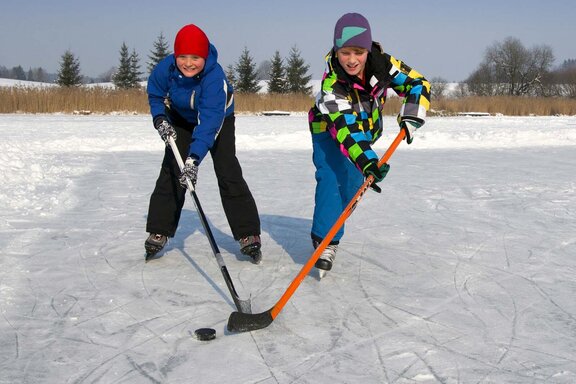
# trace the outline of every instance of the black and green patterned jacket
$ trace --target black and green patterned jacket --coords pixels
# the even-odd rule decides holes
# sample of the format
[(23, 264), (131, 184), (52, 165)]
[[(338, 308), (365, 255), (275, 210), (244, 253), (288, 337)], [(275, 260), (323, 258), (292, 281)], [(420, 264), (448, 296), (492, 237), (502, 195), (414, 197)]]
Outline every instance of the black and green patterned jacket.
[(397, 119), (400, 125), (404, 120), (412, 122), (419, 126), (423, 125), (430, 102), (430, 83), (418, 72), (383, 51), (379, 43), (374, 42), (366, 63), (365, 74), (366, 82), (363, 86), (358, 78), (349, 76), (340, 65), (333, 50), (326, 56), (326, 68), (322, 81), (321, 90), (317, 96), (315, 104), (309, 112), (310, 131), (314, 134), (328, 131), (340, 146), (340, 150), (362, 171), (370, 161), (379, 159), (370, 146), (382, 135), (382, 111), (386, 98), (388, 88), (392, 89), (404, 100)]

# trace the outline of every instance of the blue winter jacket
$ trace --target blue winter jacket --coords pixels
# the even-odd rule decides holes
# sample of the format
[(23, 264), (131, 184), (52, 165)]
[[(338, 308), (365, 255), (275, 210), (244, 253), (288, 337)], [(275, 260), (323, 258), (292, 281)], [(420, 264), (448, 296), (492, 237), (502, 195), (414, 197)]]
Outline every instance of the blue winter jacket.
[(203, 71), (195, 77), (187, 78), (177, 68), (174, 55), (169, 55), (157, 64), (148, 78), (147, 91), (152, 119), (164, 114), (170, 120), (170, 113), (166, 111), (166, 106), (194, 126), (189, 153), (201, 161), (212, 147), (221, 128), (225, 117), (234, 113), (233, 87), (228, 83), (224, 72), (217, 60), (217, 49), (210, 43), (210, 51)]

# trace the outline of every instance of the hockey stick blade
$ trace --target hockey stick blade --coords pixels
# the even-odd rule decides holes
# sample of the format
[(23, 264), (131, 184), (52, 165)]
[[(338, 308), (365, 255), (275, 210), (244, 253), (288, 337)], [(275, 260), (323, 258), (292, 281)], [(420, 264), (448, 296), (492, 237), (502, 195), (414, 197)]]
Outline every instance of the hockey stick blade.
[(228, 331), (233, 332), (247, 332), (265, 328), (270, 325), (273, 321), (272, 312), (272, 307), (270, 310), (260, 313), (255, 314), (238, 312), (232, 312), (229, 318), (227, 326)]
[[(326, 236), (318, 246), (311, 257), (304, 265), (281, 297), (272, 308), (265, 312), (256, 314), (250, 314), (234, 312), (229, 317), (227, 328), (230, 331), (244, 332), (256, 330), (264, 328), (270, 325), (278, 315), (284, 306), (292, 296), (301, 283), (314, 266), (323, 251), (354, 210), (367, 189), (373, 184), (374, 177), (370, 174), (343, 211)], [(405, 136), (405, 132), (401, 130), (378, 163), (378, 167), (381, 167), (391, 156)]]

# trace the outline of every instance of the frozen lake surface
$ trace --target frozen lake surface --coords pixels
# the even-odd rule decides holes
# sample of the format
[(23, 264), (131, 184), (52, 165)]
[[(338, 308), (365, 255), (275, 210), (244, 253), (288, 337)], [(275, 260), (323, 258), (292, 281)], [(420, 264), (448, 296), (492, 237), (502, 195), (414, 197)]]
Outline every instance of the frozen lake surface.
[[(381, 185), (383, 194), (368, 192), (350, 219), (332, 272), (320, 281), (311, 273), (270, 327), (249, 333), (229, 333), (225, 326), (234, 306), (191, 201), (187, 201), (179, 230), (162, 257), (144, 264), (145, 217), (164, 147), (146, 116), (0, 115), (0, 263), (0, 383), (318, 383), (576, 383), (576, 138), (576, 117), (470, 117), (430, 118), (410, 147), (403, 142), (390, 161), (391, 171)], [(313, 251), (309, 237), (315, 183), (306, 116), (237, 116), (237, 152), (262, 216), (263, 264), (254, 266), (240, 254), (223, 214), (210, 159), (201, 165), (197, 192), (240, 298), (251, 298), (254, 312), (266, 311), (278, 300)], [(384, 120), (388, 130), (375, 149), (382, 155), (397, 131), (394, 117)], [(215, 327), (217, 339), (203, 343), (192, 336), (195, 328)]]

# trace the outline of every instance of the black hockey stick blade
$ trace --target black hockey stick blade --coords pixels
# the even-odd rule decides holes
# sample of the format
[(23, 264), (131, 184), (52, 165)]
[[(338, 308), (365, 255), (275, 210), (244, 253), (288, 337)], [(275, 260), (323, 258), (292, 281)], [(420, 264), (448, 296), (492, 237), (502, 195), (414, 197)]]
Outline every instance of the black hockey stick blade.
[(232, 312), (229, 318), (227, 326), (228, 331), (233, 332), (247, 332), (265, 328), (271, 324), (274, 320), (272, 313), (273, 307), (270, 310), (260, 313), (255, 314), (238, 312)]

